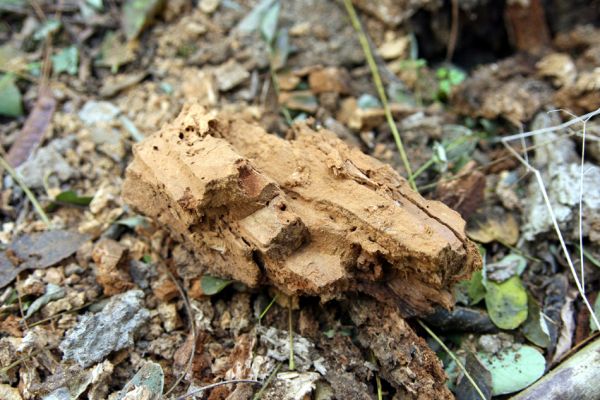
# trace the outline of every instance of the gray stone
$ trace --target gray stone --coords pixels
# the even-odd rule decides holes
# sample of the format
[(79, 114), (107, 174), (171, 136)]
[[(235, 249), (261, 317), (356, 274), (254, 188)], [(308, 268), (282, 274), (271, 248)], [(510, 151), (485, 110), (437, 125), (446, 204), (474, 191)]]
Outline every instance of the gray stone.
[(149, 311), (143, 307), (144, 293), (139, 290), (132, 290), (112, 297), (102, 311), (92, 315), (88, 314), (83, 317), (76, 327), (67, 332), (66, 337), (59, 346), (65, 360), (72, 359), (84, 368), (101, 361), (112, 352), (134, 345), (133, 335), (150, 317)]
[(16, 169), (17, 172), (29, 188), (43, 188), (45, 175), (50, 174), (55, 177), (57, 177), (60, 182), (64, 182), (74, 176), (77, 172), (67, 162), (55, 147), (49, 145), (38, 150), (34, 155)]
[(120, 112), (119, 108), (113, 105), (112, 103), (104, 101), (87, 101), (78, 114), (84, 124), (89, 126), (101, 122), (109, 122), (115, 119)]

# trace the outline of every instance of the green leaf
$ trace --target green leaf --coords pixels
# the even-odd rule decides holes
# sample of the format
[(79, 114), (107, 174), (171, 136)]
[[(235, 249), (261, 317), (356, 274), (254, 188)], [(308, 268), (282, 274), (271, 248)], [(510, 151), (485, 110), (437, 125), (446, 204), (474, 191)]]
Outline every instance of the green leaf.
[(470, 300), (470, 304), (474, 305), (478, 303), (485, 298), (486, 290), (483, 284), (483, 280), (482, 271), (475, 271), (472, 275), (468, 289), (468, 296)]
[(452, 86), (453, 85), (457, 85), (461, 83), (466, 79), (466, 74), (462, 71), (454, 68), (449, 70), (448, 79)]
[(528, 312), (527, 293), (518, 275), (513, 277), (501, 283), (498, 283), (488, 280), (486, 284), (487, 290), (485, 298), (486, 306), (490, 317), (496, 326), (502, 329), (515, 329), (526, 320)]
[(0, 115), (12, 117), (17, 117), (23, 115), (22, 98), (21, 94), (15, 83), (15, 77), (11, 74), (5, 74), (0, 79)]
[(43, 23), (39, 29), (34, 33), (33, 38), (36, 40), (43, 40), (49, 35), (56, 32), (60, 29), (61, 25), (60, 21), (56, 19), (49, 19)]
[(75, 75), (78, 70), (78, 66), (79, 56), (77, 47), (71, 46), (64, 49), (60, 52), (52, 56), (53, 74), (58, 75), (63, 72), (66, 72), (70, 75)]
[[(600, 319), (600, 293), (596, 298), (593, 309), (594, 309), (594, 313), (596, 317)], [(592, 318), (590, 318), (590, 327), (591, 331), (595, 331), (599, 329), (598, 328), (594, 322)]]
[(128, 394), (136, 388), (143, 388), (145, 393), (147, 393), (147, 397), (144, 398), (155, 399), (162, 398), (162, 396), (164, 385), (164, 373), (160, 364), (149, 361), (142, 365), (142, 366), (129, 382), (118, 393), (115, 400), (120, 400), (131, 397)]
[(260, 26), (266, 12), (270, 9), (273, 4), (275, 0), (261, 0), (252, 10), (252, 11), (245, 16), (236, 27), (237, 30), (243, 33), (248, 33), (256, 31)]
[(436, 77), (440, 80), (446, 79), (448, 76), (448, 69), (444, 67), (443, 67), (436, 69)]
[(276, 1), (265, 13), (261, 21), (260, 26), (260, 30), (263, 37), (266, 43), (270, 45), (273, 43), (277, 29), (277, 25), (281, 6), (279, 1)]
[(526, 338), (536, 345), (545, 348), (549, 346), (551, 342), (547, 322), (542, 313), (542, 311), (539, 305), (535, 299), (529, 295), (528, 298), (528, 314), (527, 319), (523, 325), (522, 330)]
[(545, 359), (541, 353), (531, 346), (522, 346), (517, 350), (509, 349), (505, 349), (497, 354), (493, 355), (486, 353), (478, 353), (478, 357), (487, 370), (491, 373), (493, 393), (494, 396), (511, 393), (521, 390), (532, 384), (544, 374), (546, 364)]
[(59, 205), (70, 205), (87, 207), (93, 199), (93, 196), (79, 196), (76, 192), (71, 190), (67, 190), (57, 195), (53, 201), (46, 209), (47, 212), (53, 212), (61, 206)]
[(216, 294), (220, 292), (232, 282), (231, 280), (222, 279), (220, 278), (207, 275), (204, 275), (201, 280), (201, 286), (202, 290), (205, 295), (212, 295)]
[(79, 196), (75, 191), (69, 190), (61, 193), (57, 195), (54, 201), (57, 202), (75, 205), (78, 206), (88, 206), (91, 202), (94, 196)]
[(164, 0), (127, 0), (123, 6), (121, 23), (124, 32), (128, 40), (131, 40), (137, 38), (144, 28), (149, 25), (154, 16), (157, 14), (164, 4)]
[(288, 30), (284, 28), (281, 28), (278, 33), (275, 41), (273, 53), (273, 66), (276, 71), (284, 67), (287, 61), (288, 57), (290, 53), (290, 44), (289, 39)]

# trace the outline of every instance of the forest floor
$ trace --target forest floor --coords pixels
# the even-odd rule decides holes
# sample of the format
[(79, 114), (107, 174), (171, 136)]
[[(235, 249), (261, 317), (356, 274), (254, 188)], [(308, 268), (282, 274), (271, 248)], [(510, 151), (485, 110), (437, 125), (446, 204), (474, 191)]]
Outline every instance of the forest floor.
[[(301, 399), (508, 398), (546, 376), (587, 345), (599, 345), (592, 309), (600, 316), (600, 116), (600, 29), (582, 21), (567, 23), (532, 0), (524, 14), (518, 5), (499, 7), (453, 1), (441, 6), (425, 0), (407, 2), (235, 0), (0, 1), (0, 148), (2, 176), (0, 206), (0, 399)], [(181, 237), (180, 219), (159, 219), (175, 188), (163, 189), (181, 178), (173, 160), (184, 153), (165, 153), (165, 160), (144, 158), (144, 139), (191, 115), (197, 129), (205, 121), (225, 153), (197, 158), (220, 175), (227, 151), (237, 151), (287, 196), (301, 189), (276, 177), (291, 156), (305, 160), (312, 190), (318, 187), (319, 161), (335, 172), (337, 183), (319, 186), (323, 201), (345, 210), (362, 198), (346, 182), (416, 204), (436, 209), (428, 229), (449, 228), (477, 257), (455, 258), (448, 243), (430, 264), (420, 264), (422, 235), (400, 244), (403, 256), (373, 250), (384, 269), (361, 272), (380, 283), (389, 278), (384, 271), (401, 258), (406, 272), (431, 276), (422, 300), (402, 299), (401, 290), (416, 290), (398, 282), (394, 300), (353, 283), (359, 273), (325, 289), (307, 289), (269, 271), (269, 257), (251, 264), (270, 279), (252, 280), (229, 255), (216, 260), (199, 253), (218, 246), (203, 236), (197, 248)], [(133, 148), (153, 172), (174, 168), (173, 182), (144, 178), (165, 203), (146, 207), (147, 193), (127, 182), (126, 167), (135, 172)], [(328, 242), (326, 251), (382, 245), (359, 228), (354, 242)], [(316, 233), (340, 228), (305, 222), (323, 210), (315, 206), (302, 217), (315, 243)], [(240, 212), (234, 191), (224, 201), (218, 186), (206, 201), (230, 203), (229, 214)], [(365, 215), (334, 222), (355, 231), (353, 218), (367, 221), (374, 212), (365, 204)], [(409, 223), (393, 213), (391, 225), (426, 224), (416, 217)], [(285, 235), (300, 235), (291, 253), (308, 238), (293, 227)], [(305, 196), (289, 201), (294, 211), (306, 206)], [(225, 218), (221, 221), (234, 231), (242, 222)], [(231, 138), (236, 126), (255, 129)], [(481, 256), (483, 268), (471, 274)], [(173, 208), (184, 199), (173, 197)], [(325, 151), (329, 158), (311, 156)]]

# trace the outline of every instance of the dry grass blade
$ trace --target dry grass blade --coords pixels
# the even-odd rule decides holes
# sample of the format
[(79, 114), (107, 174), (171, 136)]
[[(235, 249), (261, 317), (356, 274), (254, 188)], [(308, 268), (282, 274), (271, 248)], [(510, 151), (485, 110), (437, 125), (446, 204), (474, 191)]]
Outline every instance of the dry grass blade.
[(277, 373), (281, 367), (282, 363), (279, 363), (268, 377), (259, 391), (253, 398), (253, 400), (259, 400), (271, 382), (273, 378), (277, 375)]
[(344, 0), (344, 4), (352, 24), (358, 35), (358, 38), (373, 77), (374, 82), (381, 102), (383, 106), (387, 122), (390, 128), (408, 176), (408, 180), (412, 188), (416, 191), (418, 191), (409, 161), (404, 148), (403, 143), (392, 115), (391, 111), (379, 71), (371, 50), (368, 40), (360, 22), (351, 0)]
[(44, 210), (34, 195), (24, 182), (6, 160), (0, 155), (0, 166), (5, 169), (13, 179), (21, 188), (24, 192), (28, 199), (29, 199), (40, 218), (45, 224), (49, 229), (52, 226), (50, 221)]
[[(600, 326), (598, 318), (595, 314), (592, 306), (587, 298), (581, 281), (578, 276), (561, 231), (553, 208), (547, 193), (543, 179), (539, 170), (534, 167), (516, 151), (513, 147), (509, 145), (509, 141), (520, 140), (524, 138), (545, 133), (558, 131), (566, 128), (578, 123), (582, 123), (585, 131), (586, 122), (595, 116), (600, 114), (600, 108), (581, 117), (576, 117), (562, 124), (552, 127), (545, 128), (506, 137), (501, 140), (503, 144), (521, 164), (527, 168), (527, 170), (533, 173), (541, 193), (552, 222), (554, 229), (558, 237), (562, 250), (579, 293), (586, 307), (590, 313), (590, 317), (597, 326)], [(580, 219), (581, 217), (581, 205), (583, 189), (580, 184)], [(580, 178), (580, 183), (583, 176), (584, 170), (582, 169)], [(582, 242), (580, 241), (581, 254), (583, 250)], [(579, 235), (581, 239), (582, 233), (580, 224), (580, 230)]]
[(467, 371), (465, 367), (456, 356), (443, 342), (427, 325), (420, 320), (417, 319), (417, 321), (427, 332), (444, 350), (449, 355), (472, 385), (482, 400), (486, 400), (485, 396), (477, 384)]
[(168, 396), (179, 384), (183, 379), (187, 373), (187, 372), (191, 370), (194, 357), (196, 350), (197, 334), (195, 326), (194, 316), (192, 310), (189, 300), (185, 293), (185, 292), (175, 277), (171, 272), (165, 265), (163, 259), (159, 260), (160, 264), (166, 272), (170, 278), (176, 286), (179, 293), (184, 303), (185, 308), (188, 315), (190, 325), (190, 329), (193, 340), (192, 348), (190, 354), (185, 370), (180, 374), (176, 380), (169, 389), (164, 393), (164, 397)]

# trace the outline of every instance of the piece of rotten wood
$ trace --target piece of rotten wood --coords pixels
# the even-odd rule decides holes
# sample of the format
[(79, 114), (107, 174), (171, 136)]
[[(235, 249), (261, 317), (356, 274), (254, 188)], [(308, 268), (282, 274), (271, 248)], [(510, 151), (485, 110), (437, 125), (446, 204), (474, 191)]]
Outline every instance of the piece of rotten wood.
[(357, 339), (361, 345), (371, 350), (376, 358), (380, 369), (379, 374), (398, 391), (395, 398), (410, 399), (453, 399), (454, 397), (446, 385), (447, 378), (441, 362), (435, 353), (428, 346), (425, 340), (417, 335), (410, 326), (401, 316), (395, 308), (362, 298), (355, 298), (346, 304), (351, 318), (358, 329)]
[(239, 118), (208, 112), (200, 106), (185, 107), (175, 121), (134, 147), (134, 160), (128, 168), (122, 196), (136, 210), (154, 219), (193, 252), (198, 261), (198, 274), (208, 273), (241, 281), (247, 285), (272, 284), (287, 294), (320, 296), (324, 300), (341, 297), (348, 293), (364, 292), (380, 300), (400, 307), (405, 317), (431, 311), (434, 304), (450, 307), (453, 303), (450, 287), (453, 283), (468, 276), (482, 264), (476, 246), (464, 235), (465, 224), (460, 215), (439, 202), (426, 200), (411, 190), (407, 182), (390, 167), (347, 145), (326, 129), (316, 132), (304, 124), (294, 125), (290, 133), (292, 140), (285, 140)]

